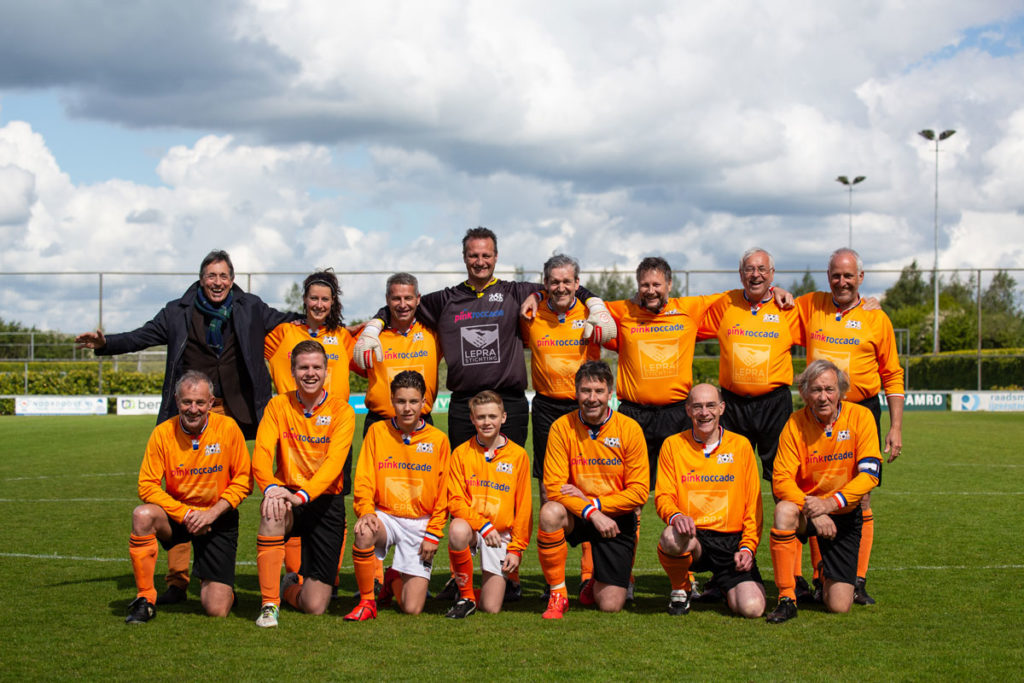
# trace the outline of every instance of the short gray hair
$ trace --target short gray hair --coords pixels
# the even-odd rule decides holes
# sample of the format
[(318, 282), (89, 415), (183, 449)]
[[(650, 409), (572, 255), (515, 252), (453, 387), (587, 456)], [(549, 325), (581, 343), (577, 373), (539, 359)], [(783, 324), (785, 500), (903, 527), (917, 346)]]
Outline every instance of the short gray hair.
[(413, 286), (415, 295), (419, 296), (418, 282), (417, 278), (412, 274), (405, 272), (398, 272), (389, 276), (386, 282), (386, 298), (390, 296), (390, 290), (393, 285), (404, 285)]
[(739, 269), (742, 271), (745, 266), (745, 263), (749, 258), (758, 253), (763, 253), (768, 257), (770, 269), (774, 269), (774, 259), (771, 253), (765, 249), (758, 247), (752, 247), (754, 248), (747, 249), (741, 256), (739, 263)]
[(808, 364), (805, 370), (796, 378), (796, 382), (800, 395), (806, 401), (806, 393), (811, 384), (819, 377), (826, 372), (830, 371), (834, 372), (836, 376), (841, 399), (845, 396), (850, 387), (850, 381), (846, 373), (839, 368), (836, 364), (829, 360), (825, 359), (817, 359)]
[(546, 261), (543, 266), (543, 279), (546, 283), (553, 269), (557, 268), (568, 267), (572, 267), (574, 279), (579, 279), (579, 265), (577, 260), (570, 256), (563, 254), (555, 254)]
[(844, 247), (835, 250), (829, 257), (828, 266), (828, 272), (831, 273), (833, 263), (835, 259), (842, 255), (847, 254), (852, 255), (855, 259), (858, 273), (864, 272), (864, 267), (863, 262), (859, 254), (851, 248)]
[(201, 383), (207, 383), (210, 395), (213, 396), (214, 390), (214, 385), (212, 380), (203, 372), (196, 370), (187, 370), (176, 382), (174, 388), (174, 395), (176, 399), (180, 398), (182, 389), (185, 385), (195, 385)]

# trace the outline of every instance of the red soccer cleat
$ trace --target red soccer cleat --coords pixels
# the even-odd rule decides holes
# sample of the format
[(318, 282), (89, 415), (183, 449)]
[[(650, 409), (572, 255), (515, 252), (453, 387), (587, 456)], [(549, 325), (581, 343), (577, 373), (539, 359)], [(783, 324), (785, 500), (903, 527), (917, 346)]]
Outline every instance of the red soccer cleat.
[(569, 605), (567, 597), (557, 592), (552, 592), (548, 602), (547, 608), (542, 615), (542, 619), (561, 619), (569, 607)]
[(348, 614), (343, 617), (343, 620), (350, 621), (363, 621), (377, 618), (377, 608), (374, 600), (361, 600), (357, 606)]
[(582, 583), (579, 595), (579, 601), (582, 606), (591, 606), (595, 604), (593, 581), (592, 579), (587, 579)]

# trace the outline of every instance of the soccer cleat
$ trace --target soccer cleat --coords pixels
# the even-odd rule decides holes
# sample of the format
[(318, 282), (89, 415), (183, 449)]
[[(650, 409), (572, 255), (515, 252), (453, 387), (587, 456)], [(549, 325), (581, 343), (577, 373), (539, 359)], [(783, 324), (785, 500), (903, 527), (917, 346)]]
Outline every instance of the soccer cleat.
[[(689, 594), (690, 601), (699, 601), (702, 595), (700, 585), (696, 577), (691, 574), (691, 590)], [(706, 587), (711, 585), (709, 582)]]
[(561, 619), (569, 607), (568, 598), (562, 594), (557, 592), (552, 592), (548, 602), (547, 607), (542, 616), (543, 619)]
[(690, 610), (691, 606), (691, 597), (686, 590), (673, 590), (670, 595), (670, 600), (667, 611), (669, 615), (675, 616), (687, 614)]
[(364, 621), (377, 618), (377, 608), (374, 600), (361, 600), (357, 606), (348, 614), (343, 617), (343, 620), (350, 621)]
[(582, 606), (590, 606), (595, 604), (595, 600), (593, 590), (593, 579), (586, 579), (581, 585), (579, 595), (579, 601)]
[(155, 604), (159, 606), (181, 603), (187, 600), (188, 598), (186, 589), (171, 583), (164, 592), (157, 597)]
[(541, 598), (543, 602), (547, 602), (550, 598), (551, 593), (549, 585), (545, 585), (542, 594)]
[(435, 596), (440, 600), (453, 601), (457, 600), (460, 594), (457, 583), (454, 577), (450, 577), (440, 592)]
[(278, 627), (279, 607), (272, 603), (267, 603), (262, 606), (261, 611), (255, 622), (258, 627), (265, 628)]
[(631, 577), (627, 588), (626, 597), (626, 602), (631, 602), (634, 600), (635, 590), (635, 580)]
[(156, 613), (155, 606), (144, 597), (138, 597), (129, 605), (128, 614), (125, 619), (125, 624), (138, 624), (145, 623), (155, 617)]
[(766, 616), (766, 622), (775, 624), (784, 622), (797, 617), (797, 606), (795, 601), (788, 597), (781, 597), (777, 606), (773, 611)]
[(400, 573), (392, 567), (388, 567), (385, 571), (383, 584), (375, 578), (375, 590), (376, 602), (378, 607), (387, 607), (391, 606), (394, 596), (393, 589), (393, 582), (400, 577)]
[(795, 579), (795, 587), (796, 601), (798, 604), (813, 600), (813, 594), (809, 586), (803, 576), (797, 576)]
[(813, 582), (812, 601), (819, 604), (824, 603), (823, 592), (823, 581), (819, 578), (814, 578)]
[(476, 602), (467, 598), (459, 598), (455, 603), (448, 611), (445, 616), (452, 619), (463, 619), (473, 614), (476, 610)]
[(702, 603), (713, 603), (723, 601), (723, 596), (721, 591), (713, 577), (704, 586), (703, 590), (698, 592), (696, 596), (692, 592), (690, 596), (691, 601), (698, 601)]
[(513, 602), (519, 602), (522, 598), (522, 592), (521, 583), (509, 581), (507, 580), (505, 585), (504, 602), (508, 603)]
[(866, 591), (866, 579), (863, 577), (858, 577), (856, 578), (853, 602), (860, 605), (871, 605), (876, 604), (876, 600), (871, 597)]
[(279, 590), (280, 599), (285, 600), (285, 592), (287, 588), (300, 583), (299, 575), (294, 572), (287, 572), (282, 577), (280, 583)]

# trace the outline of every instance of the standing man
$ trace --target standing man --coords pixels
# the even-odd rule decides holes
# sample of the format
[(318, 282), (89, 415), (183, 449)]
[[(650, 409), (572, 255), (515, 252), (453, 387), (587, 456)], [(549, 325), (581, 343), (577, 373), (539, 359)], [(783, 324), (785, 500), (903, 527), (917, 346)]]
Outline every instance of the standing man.
[[(864, 279), (863, 263), (856, 251), (846, 248), (834, 251), (829, 260), (828, 273), (831, 292), (815, 292), (801, 296), (796, 303), (804, 335), (808, 362), (820, 359), (829, 360), (848, 376), (850, 385), (848, 400), (868, 408), (874, 417), (877, 433), (881, 435), (881, 411), (879, 391), (884, 388), (889, 409), (890, 427), (884, 442), (884, 451), (891, 463), (901, 454), (904, 399), (904, 373), (898, 359), (894, 331), (890, 320), (883, 310), (865, 310), (859, 291)], [(866, 577), (873, 540), (874, 520), (870, 505), (870, 494), (861, 499), (864, 516), (854, 601), (860, 604), (874, 604), (875, 600), (866, 592)], [(812, 561), (817, 567), (818, 555), (812, 542)], [(881, 482), (881, 471), (876, 474)]]
[(569, 607), (565, 581), (566, 543), (591, 542), (594, 562), (593, 597), (600, 611), (615, 612), (621, 610), (626, 600), (636, 543), (637, 509), (643, 506), (649, 494), (649, 474), (643, 434), (637, 422), (608, 407), (614, 380), (610, 368), (603, 361), (587, 361), (578, 369), (575, 380), (579, 411), (560, 417), (551, 428), (545, 461), (543, 483), (549, 501), (541, 507), (538, 537), (538, 556), (551, 595), (543, 619), (561, 619)]
[(730, 610), (746, 618), (761, 617), (765, 608), (765, 591), (755, 558), (762, 530), (762, 498), (753, 450), (745, 438), (722, 428), (719, 423), (725, 407), (718, 389), (710, 384), (699, 384), (692, 389), (685, 403), (694, 428), (666, 439), (660, 456), (655, 499), (658, 514), (667, 525), (660, 537), (658, 556), (673, 585), (668, 610), (671, 615), (686, 614), (690, 608), (690, 571), (713, 571), (713, 582), (725, 593)]
[(130, 604), (126, 624), (145, 623), (155, 616), (156, 593), (153, 578), (159, 543), (167, 550), (179, 544), (191, 542), (196, 546), (195, 573), (202, 578), (201, 601), (206, 613), (212, 616), (226, 616), (232, 607), (238, 532), (238, 506), (251, 491), (250, 460), (243, 436), (235, 422), (218, 414), (209, 414), (213, 401), (212, 382), (200, 372), (192, 370), (185, 373), (174, 386), (178, 415), (159, 424), (150, 437), (139, 474), (138, 493), (143, 502), (133, 512), (129, 552), (138, 592), (137, 598)]
[[(153, 346), (167, 345), (166, 365), (158, 424), (178, 413), (172, 390), (187, 370), (198, 370), (212, 379), (214, 397), (211, 411), (233, 417), (247, 439), (254, 438), (265, 407), (271, 398), (271, 381), (263, 356), (265, 336), (279, 324), (297, 318), (297, 314), (280, 312), (266, 305), (258, 296), (245, 292), (234, 283), (233, 265), (227, 251), (215, 250), (207, 254), (200, 265), (199, 278), (180, 298), (167, 303), (150, 322), (133, 331), (105, 336), (101, 330), (81, 334), (75, 339), (79, 348), (91, 348), (99, 357), (140, 351)], [(167, 590), (157, 600), (157, 604), (173, 604), (187, 599), (189, 546), (182, 543), (168, 558)]]
[[(327, 355), (322, 345), (312, 339), (297, 343), (291, 353), (291, 367), (297, 391), (275, 396), (268, 406), (257, 436), (252, 465), (255, 482), (264, 496), (260, 509), (261, 516), (257, 539), (257, 567), (262, 599), (261, 612), (255, 623), (261, 627), (277, 627), (281, 600), (306, 613), (322, 614), (328, 606), (338, 567), (345, 526), (345, 505), (343, 492), (343, 467), (352, 442), (355, 425), (354, 411), (345, 398), (331, 395), (323, 389), (327, 371)], [(292, 536), (302, 537), (301, 585), (297, 574), (289, 573), (281, 581), (281, 568), (284, 560), (286, 539)]]
[(860, 405), (842, 400), (850, 386), (846, 373), (829, 360), (819, 359), (811, 362), (797, 380), (805, 407), (792, 415), (782, 433), (773, 476), (773, 492), (777, 498), (770, 538), (772, 564), (780, 597), (778, 606), (767, 617), (768, 623), (781, 623), (797, 616), (793, 570), (796, 554), (801, 553), (801, 541), (810, 536), (818, 537), (822, 556), (823, 600), (830, 612), (847, 613), (854, 598), (862, 522), (862, 509), (858, 502), (880, 481), (881, 461), (875, 424), (869, 410)]

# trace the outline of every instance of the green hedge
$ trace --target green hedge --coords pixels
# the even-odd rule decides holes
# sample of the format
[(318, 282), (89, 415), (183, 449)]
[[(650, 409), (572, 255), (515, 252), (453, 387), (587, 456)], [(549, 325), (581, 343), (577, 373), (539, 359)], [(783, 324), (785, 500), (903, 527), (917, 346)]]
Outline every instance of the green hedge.
[[(978, 390), (978, 360), (976, 352), (955, 352), (936, 356), (924, 356), (911, 359), (909, 367), (909, 387), (914, 390), (928, 389), (941, 390)], [(981, 358), (982, 366), (982, 390), (1020, 390), (1024, 385), (1024, 356), (1014, 356), (997, 353), (983, 353)]]

